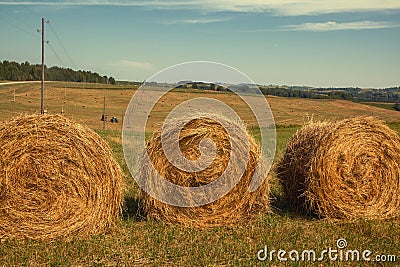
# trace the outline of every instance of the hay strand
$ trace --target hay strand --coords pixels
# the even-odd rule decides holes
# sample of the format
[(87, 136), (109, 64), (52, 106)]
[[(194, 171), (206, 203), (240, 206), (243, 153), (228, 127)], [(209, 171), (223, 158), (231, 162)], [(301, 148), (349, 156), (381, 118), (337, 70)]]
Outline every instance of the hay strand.
[(76, 123), (60, 115), (36, 115), (18, 116), (0, 125), (0, 149), (3, 153), (0, 157), (0, 238), (24, 238), (44, 240), (50, 240), (60, 237), (70, 239), (74, 237), (82, 238), (103, 232), (113, 226), (121, 211), (123, 182), (120, 167), (113, 157), (111, 150), (105, 141), (91, 129)]
[(289, 202), (301, 210), (331, 219), (346, 219), (363, 218), (367, 219), (388, 218), (398, 215), (398, 208), (400, 204), (400, 139), (398, 134), (385, 125), (380, 120), (370, 117), (359, 117), (336, 122), (327, 122), (311, 123), (298, 131), (291, 139), (282, 160), (278, 163), (277, 174), (280, 179)]

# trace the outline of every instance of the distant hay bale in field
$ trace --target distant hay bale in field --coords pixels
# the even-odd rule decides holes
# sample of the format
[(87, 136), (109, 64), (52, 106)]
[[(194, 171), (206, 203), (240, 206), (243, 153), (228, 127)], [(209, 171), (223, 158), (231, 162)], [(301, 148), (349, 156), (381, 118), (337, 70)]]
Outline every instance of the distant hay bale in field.
[[(168, 160), (164, 152), (161, 140), (162, 136), (161, 130), (155, 132), (147, 143), (147, 151), (153, 168), (141, 162), (140, 176), (149, 190), (158, 194), (169, 194), (150, 178), (155, 176), (157, 172), (166, 180), (177, 185), (187, 187), (197, 187), (206, 185), (216, 181), (226, 169), (233, 151), (232, 147), (239, 147), (239, 160), (244, 168), (240, 170), (238, 162), (231, 162), (232, 170), (227, 171), (228, 185), (242, 171), (243, 175), (239, 177), (239, 181), (227, 194), (212, 202), (201, 206), (187, 207), (180, 207), (166, 204), (152, 197), (146, 193), (142, 191), (143, 205), (148, 217), (163, 221), (167, 223), (179, 223), (186, 226), (199, 227), (209, 227), (221, 225), (229, 225), (247, 222), (251, 218), (260, 213), (269, 211), (269, 187), (267, 178), (258, 189), (250, 193), (249, 186), (260, 156), (260, 148), (246, 131), (235, 132), (230, 136), (224, 127), (218, 122), (212, 118), (199, 117), (189, 120), (179, 133), (179, 147), (183, 156), (191, 161), (196, 160), (201, 156), (200, 147), (203, 140), (209, 138), (214, 142), (216, 149), (215, 157), (207, 168), (197, 172), (189, 172), (176, 167)], [(178, 122), (165, 128), (166, 135), (170, 136), (173, 132), (179, 131)], [(243, 148), (244, 138), (248, 139), (247, 151)], [(225, 123), (232, 125), (236, 124), (223, 118)], [(243, 160), (246, 152), (248, 156), (248, 161)]]
[(121, 212), (123, 182), (120, 167), (113, 157), (111, 150), (105, 141), (91, 129), (76, 123), (60, 115), (40, 115), (36, 114), (17, 117), (0, 125), (0, 239), (11, 238), (25, 238), (43, 240), (50, 240), (60, 237), (70, 239), (74, 237), (81, 238), (104, 232), (114, 225)]
[(371, 117), (358, 117), (337, 122), (327, 122), (311, 123), (302, 128), (291, 138), (283, 158), (278, 164), (277, 173), (281, 181), (289, 202), (302, 210), (332, 219), (343, 219), (364, 218), (369, 219), (393, 217), (397, 215), (400, 204), (400, 139), (397, 133), (385, 125), (381, 121)]

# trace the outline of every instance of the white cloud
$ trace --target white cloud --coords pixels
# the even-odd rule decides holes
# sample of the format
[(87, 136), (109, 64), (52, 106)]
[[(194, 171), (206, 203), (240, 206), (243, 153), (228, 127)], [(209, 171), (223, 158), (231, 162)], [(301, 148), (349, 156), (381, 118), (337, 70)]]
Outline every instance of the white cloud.
[(295, 25), (290, 25), (282, 27), (287, 30), (302, 31), (324, 31), (347, 30), (352, 30), (373, 29), (378, 29), (398, 27), (400, 26), (399, 24), (394, 24), (389, 22), (375, 21), (366, 21), (346, 22), (342, 23), (331, 21), (327, 22), (319, 23), (306, 23)]
[(134, 61), (126, 60), (119, 60), (119, 61), (108, 64), (108, 65), (113, 67), (132, 68), (137, 69), (148, 70), (152, 69), (153, 65), (151, 63), (145, 62)]
[(272, 14), (289, 16), (321, 14), (347, 12), (371, 11), (388, 10), (400, 10), (400, 0), (394, 0), (325, 0), (256, 0), (177, 0), (173, 1), (163, 0), (140, 0), (136, 1), (120, 0), (97, 0), (75, 1), (71, 0), (67, 1), (62, 0), (58, 1), (18, 1), (12, 2), (0, 1), (0, 5), (58, 5), (68, 5), (72, 6), (89, 5), (124, 6), (137, 6), (155, 9), (181, 9), (194, 10), (219, 11), (248, 12), (272, 12)]
[(221, 22), (230, 20), (230, 18), (200, 18), (196, 19), (191, 19), (175, 20), (160, 22), (163, 24), (168, 24), (166, 25), (173, 24), (205, 24)]

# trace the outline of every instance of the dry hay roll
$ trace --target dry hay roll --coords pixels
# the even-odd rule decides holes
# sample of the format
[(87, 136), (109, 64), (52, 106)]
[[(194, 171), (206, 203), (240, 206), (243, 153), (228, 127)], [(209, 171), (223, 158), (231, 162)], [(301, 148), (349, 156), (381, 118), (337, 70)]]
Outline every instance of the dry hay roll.
[(25, 238), (43, 240), (51, 240), (58, 237), (73, 238), (82, 238), (103, 232), (113, 226), (121, 211), (123, 181), (120, 167), (113, 157), (111, 150), (105, 141), (91, 129), (76, 123), (60, 115), (40, 115), (36, 114), (17, 117), (0, 125), (0, 148), (1, 152), (0, 161), (0, 238)]
[[(242, 165), (248, 168), (244, 171), (237, 184), (231, 187), (231, 190), (220, 198), (208, 204), (191, 207), (182, 207), (166, 204), (154, 198), (142, 191), (143, 206), (148, 218), (159, 220), (169, 223), (178, 223), (185, 226), (198, 227), (211, 227), (221, 225), (229, 225), (245, 223), (258, 214), (269, 211), (269, 187), (267, 178), (258, 189), (250, 193), (249, 186), (260, 156), (260, 148), (248, 133), (244, 132), (245, 136), (249, 141), (247, 151), (241, 151), (239, 159), (247, 152), (249, 160)], [(190, 160), (197, 160), (201, 155), (199, 148), (201, 141), (208, 137), (214, 142), (216, 149), (215, 157), (206, 169), (196, 172), (188, 172), (174, 166), (167, 158), (164, 152), (161, 141), (162, 131), (155, 131), (148, 141), (146, 149), (149, 155), (149, 159), (154, 168), (142, 163), (139, 176), (147, 182), (146, 186), (159, 194), (167, 194), (171, 192), (160, 192), (165, 189), (159, 187), (159, 184), (150, 182), (149, 177), (154, 176), (156, 171), (165, 179), (177, 185), (188, 187), (199, 187), (217, 180), (226, 169), (230, 158), (231, 148), (236, 144), (241, 150), (243, 141), (235, 134), (230, 137), (223, 126), (212, 118), (200, 117), (189, 120), (179, 133), (179, 147), (183, 156)], [(233, 179), (239, 170), (238, 165), (233, 162), (232, 172), (227, 171), (229, 179)], [(174, 131), (178, 131), (176, 124), (165, 128), (167, 135)], [(225, 122), (231, 124), (235, 123), (224, 118)]]
[(358, 117), (337, 122), (326, 122), (312, 123), (303, 127), (291, 138), (283, 158), (278, 164), (277, 173), (281, 181), (289, 202), (304, 211), (332, 219), (348, 219), (363, 218), (367, 219), (386, 218), (398, 215), (398, 208), (400, 204), (400, 139), (397, 133), (385, 125), (380, 120), (370, 117)]

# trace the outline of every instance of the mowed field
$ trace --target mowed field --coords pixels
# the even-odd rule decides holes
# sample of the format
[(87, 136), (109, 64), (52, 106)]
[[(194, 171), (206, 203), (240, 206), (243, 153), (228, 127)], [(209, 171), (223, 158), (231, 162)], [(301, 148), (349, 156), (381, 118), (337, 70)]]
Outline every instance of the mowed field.
[[(331, 222), (327, 220), (309, 217), (296, 213), (295, 209), (287, 204), (279, 184), (274, 173), (270, 173), (271, 195), (272, 214), (266, 214), (243, 226), (231, 227), (218, 227), (211, 229), (196, 229), (147, 220), (138, 208), (138, 189), (125, 164), (122, 151), (121, 132), (123, 115), (136, 88), (128, 86), (46, 82), (46, 108), (49, 113), (61, 113), (62, 109), (66, 116), (93, 128), (109, 143), (124, 171), (127, 186), (123, 218), (116, 229), (110, 233), (85, 240), (74, 240), (70, 242), (61, 239), (50, 243), (25, 240), (5, 240), (0, 243), (0, 264), (7, 266), (144, 266), (150, 265), (173, 266), (310, 266), (311, 262), (279, 262), (274, 256), (274, 261), (267, 260), (262, 262), (257, 259), (257, 252), (267, 246), (271, 250), (299, 250), (314, 249), (318, 255), (325, 249), (336, 248), (336, 241), (341, 238), (347, 239), (348, 249), (371, 250), (373, 257), (377, 255), (396, 255), (395, 262), (384, 264), (396, 266), (400, 265), (400, 219), (365, 221), (347, 221)], [(272, 109), (277, 127), (277, 159), (281, 156), (291, 135), (303, 124), (310, 120), (331, 120), (364, 115), (377, 117), (385, 121), (395, 130), (400, 131), (400, 112), (373, 106), (338, 100), (320, 100), (273, 97), (266, 97)], [(170, 92), (156, 105), (149, 118), (147, 130), (149, 134), (160, 127), (164, 119), (173, 108), (186, 100), (198, 97), (208, 97), (217, 99), (231, 106), (247, 124), (249, 128), (254, 128), (255, 120), (246, 104), (233, 94), (192, 90)], [(11, 117), (23, 113), (39, 112), (40, 102), (40, 84), (0, 85), (0, 121), (5, 121)], [(363, 262), (329, 261), (326, 256), (324, 261), (312, 263), (317, 266), (359, 266), (367, 263)], [(107, 122), (105, 131), (100, 119), (103, 109), (103, 100), (106, 96), (106, 114), (120, 118), (120, 123), (114, 124)]]

